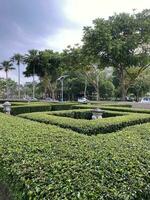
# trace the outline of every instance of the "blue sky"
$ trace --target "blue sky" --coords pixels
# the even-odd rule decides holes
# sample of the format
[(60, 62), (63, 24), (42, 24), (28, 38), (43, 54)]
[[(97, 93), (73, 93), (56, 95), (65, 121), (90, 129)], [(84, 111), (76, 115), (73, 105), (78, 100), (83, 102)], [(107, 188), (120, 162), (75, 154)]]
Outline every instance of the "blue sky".
[[(0, 0), (0, 62), (8, 59), (15, 53), (26, 53), (30, 49), (51, 49), (59, 51), (63, 50), (68, 45), (72, 44), (80, 43), (82, 36), (82, 32), (83, 26), (87, 26), (92, 25), (92, 20), (98, 17), (104, 17), (106, 18), (114, 13), (125, 12), (132, 12), (133, 9), (137, 9), (137, 11), (141, 11), (143, 9), (150, 8), (150, 0), (29, 0)], [(9, 75), (12, 79), (17, 80), (17, 71), (12, 71)], [(24, 78), (22, 74), (22, 83), (29, 80)], [(4, 76), (4, 72), (0, 72), (0, 77)]]

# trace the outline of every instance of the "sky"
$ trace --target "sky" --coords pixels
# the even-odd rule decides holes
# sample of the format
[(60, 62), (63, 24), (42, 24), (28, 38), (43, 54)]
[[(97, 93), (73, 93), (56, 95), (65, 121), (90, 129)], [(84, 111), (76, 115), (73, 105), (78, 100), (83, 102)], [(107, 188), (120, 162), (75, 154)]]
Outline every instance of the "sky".
[[(52, 49), (56, 51), (61, 51), (67, 47), (67, 45), (72, 45), (77, 43), (81, 43), (83, 31), (82, 31), (84, 26), (91, 26), (94, 19), (99, 17), (106, 18), (116, 13), (125, 12), (131, 13), (135, 8), (136, 10), (135, 12), (141, 11), (144, 9), (150, 9), (150, 0), (29, 0), (0, 0), (0, 63), (4, 60), (8, 60), (15, 53), (20, 53), (25, 54), (30, 49), (37, 49), (41, 50), (46, 49)], [(16, 70), (9, 73), (9, 77), (17, 81), (17, 70)], [(31, 79), (24, 78), (21, 74), (21, 82), (31, 81)], [(0, 71), (0, 77), (4, 77), (4, 72)], [(24, 65), (21, 71), (24, 71)]]

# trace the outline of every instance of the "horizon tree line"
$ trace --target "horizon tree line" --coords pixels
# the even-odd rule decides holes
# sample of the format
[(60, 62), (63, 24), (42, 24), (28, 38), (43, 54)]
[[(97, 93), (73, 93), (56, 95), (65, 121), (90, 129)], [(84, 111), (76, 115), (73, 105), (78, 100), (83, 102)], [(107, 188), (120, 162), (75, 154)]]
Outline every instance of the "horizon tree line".
[[(131, 14), (125, 13), (115, 14), (107, 19), (100, 18), (93, 20), (93, 27), (83, 27), (83, 45), (81, 46), (77, 44), (73, 47), (69, 46), (60, 53), (49, 50), (39, 51), (34, 49), (30, 50), (24, 55), (17, 53), (8, 61), (1, 62), (0, 70), (4, 70), (6, 74), (6, 81), (8, 78), (8, 72), (14, 69), (13, 64), (16, 64), (18, 69), (18, 97), (20, 100), (20, 64), (26, 64), (26, 69), (23, 74), (27, 77), (33, 76), (33, 98), (35, 98), (35, 75), (39, 77), (39, 79), (43, 86), (45, 94), (47, 94), (53, 98), (55, 98), (55, 92), (57, 88), (58, 80), (57, 82), (58, 77), (64, 74), (73, 74), (84, 79), (84, 96), (86, 97), (88, 81), (92, 85), (97, 94), (97, 100), (101, 99), (100, 98), (99, 90), (100, 86), (99, 82), (100, 72), (107, 67), (112, 67), (119, 83), (117, 87), (120, 88), (121, 99), (124, 100), (132, 84), (133, 86), (137, 79), (150, 65), (150, 10), (146, 9), (141, 12)], [(8, 97), (8, 87), (7, 89), (7, 99)]]

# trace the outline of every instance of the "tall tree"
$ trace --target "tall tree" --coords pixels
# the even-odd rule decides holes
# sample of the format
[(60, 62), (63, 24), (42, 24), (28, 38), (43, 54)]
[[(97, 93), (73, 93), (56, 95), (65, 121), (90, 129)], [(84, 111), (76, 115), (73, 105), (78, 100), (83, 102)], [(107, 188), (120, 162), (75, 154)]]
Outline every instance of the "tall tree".
[(84, 79), (84, 97), (86, 97), (87, 91), (87, 87), (89, 83), (91, 83), (96, 91), (97, 95), (97, 99), (98, 101), (100, 97), (99, 94), (99, 74), (100, 72), (98, 66), (99, 66), (96, 62), (96, 65), (92, 59), (92, 61), (87, 57), (84, 55), (82, 47), (78, 46), (80, 45), (75, 45), (74, 47), (68, 46), (68, 48), (63, 51), (63, 56), (65, 65), (66, 65), (68, 70), (74, 71), (77, 77)]
[(15, 69), (13, 66), (11, 61), (3, 61), (0, 66), (0, 70), (4, 70), (6, 75), (6, 96), (8, 100), (9, 95), (8, 94), (8, 88), (9, 90), (8, 85), (8, 72)]
[(17, 83), (9, 78), (7, 79), (9, 80), (3, 79), (5, 78), (0, 78), (0, 98), (5, 98), (6, 96), (6, 88), (8, 83), (9, 93), (9, 97), (10, 95), (12, 99), (13, 98), (16, 97), (17, 85)]
[(57, 52), (55, 52), (51, 50), (43, 50), (45, 51), (41, 51), (39, 57), (40, 61), (40, 65), (39, 67), (40, 69), (37, 74), (40, 78), (41, 79), (43, 84), (44, 84), (45, 92), (46, 93), (54, 99), (55, 99), (56, 95), (57, 84), (57, 80), (61, 74), (62, 72), (62, 62), (61, 55)]
[(20, 65), (23, 61), (23, 56), (21, 54), (17, 53), (16, 55), (15, 53), (11, 60), (15, 63), (17, 64), (18, 68), (18, 97), (20, 100)]
[(127, 13), (116, 14), (106, 20), (104, 19), (97, 19), (93, 21), (94, 27), (85, 27), (84, 29), (83, 44), (83, 48), (85, 56), (87, 56), (89, 60), (96, 62), (100, 62), (101, 66), (113, 66), (118, 72), (120, 78), (121, 92), (122, 100), (125, 100), (125, 74), (129, 67), (140, 67), (142, 70), (149, 66), (150, 62), (150, 10), (145, 10), (140, 13), (134, 14), (125, 14)]
[(24, 73), (26, 77), (28, 77), (32, 76), (33, 78), (33, 91), (32, 95), (34, 99), (35, 97), (35, 78), (36, 70), (38, 69), (36, 69), (39, 64), (39, 59), (38, 54), (39, 56), (39, 51), (34, 49), (30, 50), (29, 50), (27, 54), (25, 54), (24, 59), (24, 63), (27, 64), (26, 71)]
[(143, 97), (147, 94), (145, 93), (149, 93), (150, 95), (150, 67), (145, 70), (138, 76), (130, 87), (129, 90), (129, 92), (134, 94), (136, 96), (136, 100), (139, 101), (139, 97)]
[(31, 74), (33, 70), (33, 66), (35, 66), (34, 69), (34, 74), (38, 76), (45, 89), (45, 94), (47, 94), (53, 98), (55, 98), (55, 94), (57, 86), (57, 79), (61, 74), (61, 55), (57, 52), (55, 52), (51, 50), (43, 50), (45, 51), (33, 52), (35, 53), (34, 56), (30, 54), (31, 55), (26, 55), (25, 60), (26, 64), (27, 62), (27, 67), (25, 72), (23, 73), (27, 76), (31, 76)]

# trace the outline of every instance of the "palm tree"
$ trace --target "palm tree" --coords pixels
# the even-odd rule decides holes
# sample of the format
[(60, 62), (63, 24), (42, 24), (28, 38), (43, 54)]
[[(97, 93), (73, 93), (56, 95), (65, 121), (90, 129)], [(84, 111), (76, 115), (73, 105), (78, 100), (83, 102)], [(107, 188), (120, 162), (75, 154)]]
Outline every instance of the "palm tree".
[(33, 98), (35, 98), (35, 72), (36, 66), (38, 62), (38, 58), (39, 52), (38, 50), (32, 49), (33, 50), (29, 50), (28, 53), (29, 54), (25, 54), (24, 59), (24, 63), (28, 65), (27, 66), (25, 73), (24, 71), (25, 76), (30, 77), (28, 76), (32, 76), (33, 78)]
[(0, 66), (0, 70), (4, 70), (6, 74), (6, 86), (7, 100), (8, 98), (8, 72), (15, 69), (15, 68), (11, 66), (13, 66), (11, 61), (3, 61)]
[(12, 62), (16, 63), (18, 67), (18, 97), (20, 100), (20, 65), (23, 61), (23, 56), (21, 54), (17, 53), (18, 54), (13, 54), (15, 55), (11, 58)]

